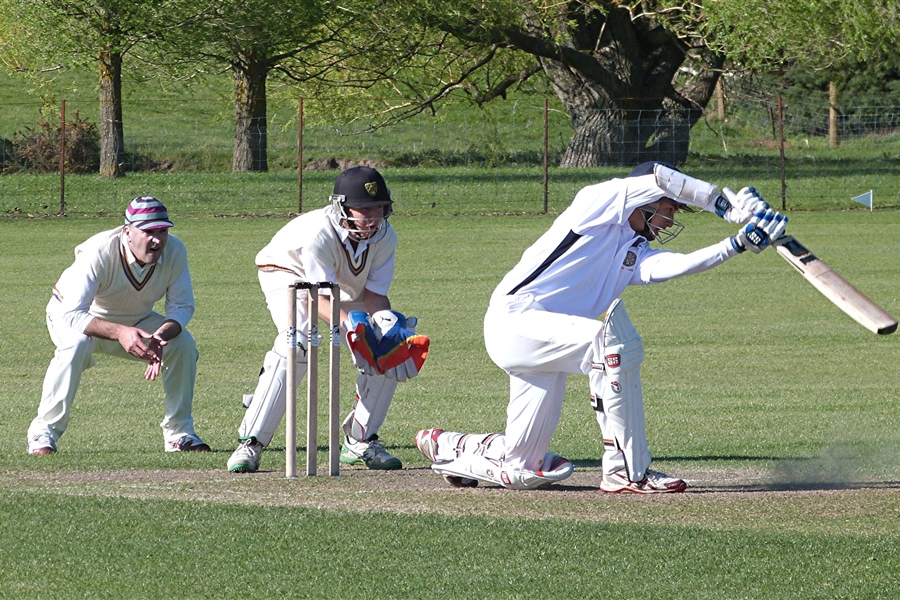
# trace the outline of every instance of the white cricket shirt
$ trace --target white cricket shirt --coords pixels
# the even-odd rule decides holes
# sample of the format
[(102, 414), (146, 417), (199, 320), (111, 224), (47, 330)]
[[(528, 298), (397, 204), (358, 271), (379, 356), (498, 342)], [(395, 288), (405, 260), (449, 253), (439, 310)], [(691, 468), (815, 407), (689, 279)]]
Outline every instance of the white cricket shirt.
[(628, 285), (659, 283), (682, 275), (704, 271), (717, 265), (737, 254), (728, 239), (690, 254), (680, 254), (651, 248), (649, 242), (630, 227), (628, 218), (634, 209), (669, 196), (656, 182), (654, 174), (638, 177), (616, 179), (583, 188), (575, 197), (571, 205), (555, 220), (550, 229), (525, 251), (520, 261), (503, 279), (492, 294), (494, 299), (513, 294), (529, 294), (548, 311), (590, 318), (598, 318)]

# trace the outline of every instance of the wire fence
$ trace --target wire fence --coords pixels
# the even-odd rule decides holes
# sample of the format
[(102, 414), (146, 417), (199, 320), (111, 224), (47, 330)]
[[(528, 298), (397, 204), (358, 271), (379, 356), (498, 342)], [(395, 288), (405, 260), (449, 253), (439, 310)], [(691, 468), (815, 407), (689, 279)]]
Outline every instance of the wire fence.
[[(233, 115), (219, 100), (132, 99), (124, 104), (123, 178), (99, 179), (99, 137), (88, 115), (96, 114), (96, 100), (68, 101), (65, 136), (55, 115), (41, 120), (38, 102), (0, 106), (0, 127), (0, 214), (104, 213), (115, 210), (133, 196), (148, 194), (163, 197), (183, 214), (258, 214), (294, 212), (322, 206), (340, 169), (356, 164), (368, 164), (383, 170), (401, 211), (455, 213), (477, 212), (530, 213), (562, 210), (581, 186), (628, 172), (626, 168), (557, 169), (573, 134), (570, 117), (552, 102), (533, 97), (484, 109), (455, 110), (420, 117), (372, 132), (355, 123), (326, 123), (303, 119), (302, 104), (289, 103), (270, 111), (265, 128), (250, 138), (265, 145), (266, 173), (232, 173), (235, 126)], [(684, 136), (690, 152), (682, 167), (689, 174), (731, 187), (754, 184), (775, 204), (781, 202), (784, 208), (850, 208), (853, 197), (872, 189), (877, 206), (900, 206), (896, 173), (900, 158), (900, 106), (888, 104), (829, 107), (825, 101), (779, 102), (778, 96), (738, 91), (723, 104), (715, 103), (692, 129), (662, 113), (641, 114), (638, 122), (652, 122), (656, 135)], [(66, 163), (61, 169), (59, 139), (66, 139)], [(677, 156), (657, 156), (675, 163)]]

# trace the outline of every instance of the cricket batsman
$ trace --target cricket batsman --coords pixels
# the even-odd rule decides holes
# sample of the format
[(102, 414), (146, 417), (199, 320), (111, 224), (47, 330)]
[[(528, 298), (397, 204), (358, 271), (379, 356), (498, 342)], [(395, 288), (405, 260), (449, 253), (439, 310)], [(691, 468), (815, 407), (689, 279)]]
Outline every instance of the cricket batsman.
[[(352, 167), (338, 175), (328, 206), (298, 216), (285, 225), (256, 256), (259, 282), (278, 333), (271, 350), (266, 353), (254, 393), (243, 397), (246, 410), (239, 428), (239, 444), (226, 464), (230, 472), (257, 472), (263, 450), (270, 442), (286, 411), (286, 375), (289, 285), (298, 280), (310, 282), (336, 282), (340, 288), (341, 318), (358, 373), (354, 406), (342, 424), (344, 440), (339, 461), (345, 464), (364, 465), (370, 469), (389, 470), (402, 468), (402, 463), (385, 449), (377, 434), (383, 424), (398, 384), (418, 374), (428, 354), (429, 338), (415, 332), (416, 319), (393, 310), (387, 294), (394, 275), (397, 235), (388, 220), (392, 213), (393, 200), (381, 174), (371, 167)], [(329, 320), (331, 312), (330, 290), (319, 290), (319, 315), (307, 315), (306, 290), (297, 298), (297, 331), (307, 331), (310, 318)], [(307, 374), (306, 339), (298, 341), (297, 383)]]
[[(603, 492), (644, 494), (682, 492), (688, 487), (684, 480), (650, 469), (651, 458), (646, 434), (640, 368), (644, 358), (643, 343), (619, 297), (628, 285), (658, 284), (685, 275), (706, 271), (748, 250), (758, 253), (783, 234), (788, 219), (769, 207), (752, 186), (743, 189), (730, 201), (713, 185), (687, 176), (664, 162), (639, 164), (629, 175), (583, 188), (546, 233), (524, 252), (520, 261), (495, 288), (484, 321), (485, 346), (491, 359), (510, 376), (510, 396), (505, 433), (467, 434), (434, 428), (418, 431), (415, 446), (432, 464), (431, 468), (456, 487), (474, 487), (481, 481), (513, 489), (534, 489), (566, 479), (573, 471), (572, 462), (548, 450), (559, 419), (568, 375), (576, 373), (589, 376), (590, 398), (604, 441), (600, 487)], [(663, 244), (678, 235), (683, 227), (675, 218), (678, 209), (701, 208), (741, 227), (735, 235), (686, 255), (651, 247), (653, 240)]]

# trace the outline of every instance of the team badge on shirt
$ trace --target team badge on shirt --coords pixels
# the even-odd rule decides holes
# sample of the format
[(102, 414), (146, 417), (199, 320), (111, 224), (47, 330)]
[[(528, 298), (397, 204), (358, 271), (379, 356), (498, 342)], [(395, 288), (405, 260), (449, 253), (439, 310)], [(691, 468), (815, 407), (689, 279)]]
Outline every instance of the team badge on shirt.
[(636, 263), (636, 255), (634, 251), (629, 250), (627, 253), (623, 264), (626, 267), (633, 267)]

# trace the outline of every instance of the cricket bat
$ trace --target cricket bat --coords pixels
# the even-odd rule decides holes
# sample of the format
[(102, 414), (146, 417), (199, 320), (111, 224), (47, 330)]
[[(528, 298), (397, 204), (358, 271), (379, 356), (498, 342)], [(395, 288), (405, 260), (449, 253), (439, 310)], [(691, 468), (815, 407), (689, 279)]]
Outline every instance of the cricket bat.
[(866, 329), (878, 334), (887, 335), (897, 330), (898, 321), (831, 268), (791, 235), (784, 235), (773, 242), (778, 254), (797, 269), (806, 279), (828, 299)]

